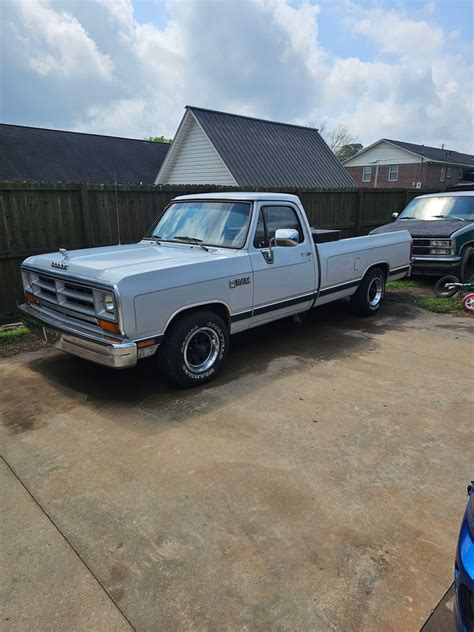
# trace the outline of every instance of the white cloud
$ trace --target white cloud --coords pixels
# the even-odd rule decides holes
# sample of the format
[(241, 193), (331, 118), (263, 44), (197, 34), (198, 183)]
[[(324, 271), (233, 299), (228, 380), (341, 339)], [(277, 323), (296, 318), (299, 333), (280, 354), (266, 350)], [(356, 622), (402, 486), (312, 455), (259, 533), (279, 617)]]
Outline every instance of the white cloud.
[(109, 57), (101, 53), (96, 44), (89, 36), (78, 20), (70, 13), (55, 10), (46, 2), (33, 2), (26, 0), (16, 0), (15, 4), (20, 22), (16, 27), (16, 32), (22, 43), (27, 45), (22, 54), (28, 56), (28, 62), (31, 68), (41, 75), (57, 74), (69, 78), (84, 72), (93, 73), (105, 79), (109, 77), (113, 68), (113, 63)]
[(429, 60), (429, 56), (440, 52), (444, 43), (444, 32), (440, 27), (428, 23), (424, 20), (418, 20), (407, 17), (398, 10), (385, 10), (380, 8), (366, 10), (362, 12), (356, 11), (361, 16), (353, 22), (353, 28), (355, 32), (368, 38), (377, 44), (380, 52), (393, 54), (399, 57), (411, 57), (411, 61), (420, 61), (425, 55)]
[[(7, 111), (26, 117), (18, 123), (41, 124), (136, 137), (174, 133), (186, 103), (290, 122), (345, 123), (366, 144), (384, 136), (436, 145), (445, 142), (454, 149), (471, 151), (470, 124), (472, 117), (472, 63), (458, 34), (448, 33), (433, 22), (432, 11), (426, 10), (419, 19), (411, 12), (387, 10), (378, 5), (367, 8), (350, 2), (340, 4), (341, 26), (352, 40), (355, 54), (342, 58), (320, 44), (318, 20), (321, 10), (316, 4), (286, 0), (246, 0), (242, 2), (195, 0), (168, 3), (159, 25), (137, 21), (131, 0), (98, 0), (92, 3), (79, 0), (4, 0), (6, 33), (13, 50), (7, 42), (5, 81), (9, 81)], [(368, 42), (374, 51), (371, 59), (357, 56), (357, 42)]]

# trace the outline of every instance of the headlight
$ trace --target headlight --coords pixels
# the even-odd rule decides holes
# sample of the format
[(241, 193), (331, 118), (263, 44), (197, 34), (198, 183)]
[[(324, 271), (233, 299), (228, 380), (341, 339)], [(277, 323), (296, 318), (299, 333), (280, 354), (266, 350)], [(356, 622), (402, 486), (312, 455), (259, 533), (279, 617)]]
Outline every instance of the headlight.
[(105, 293), (103, 297), (103, 301), (106, 312), (113, 314), (115, 311), (115, 307), (114, 296), (109, 293)]
[(430, 249), (430, 254), (439, 255), (449, 255), (451, 254), (451, 250), (448, 248), (434, 248)]
[(451, 240), (430, 240), (430, 245), (431, 247), (450, 248), (451, 246)]

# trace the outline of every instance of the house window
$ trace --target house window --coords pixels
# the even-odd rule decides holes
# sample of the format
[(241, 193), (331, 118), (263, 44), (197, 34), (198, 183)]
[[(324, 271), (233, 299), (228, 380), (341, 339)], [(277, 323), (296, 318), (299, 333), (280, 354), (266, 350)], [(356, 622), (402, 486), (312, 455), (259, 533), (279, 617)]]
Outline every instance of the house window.
[(445, 181), (446, 173), (446, 167), (444, 165), (441, 167), (440, 176), (440, 182), (444, 182)]
[(446, 172), (446, 176), (447, 178), (451, 178), (452, 176), (452, 167), (447, 167)]
[(462, 181), (463, 175), (463, 170), (461, 167), (459, 170), (459, 179), (461, 179)]
[(362, 182), (369, 182), (371, 181), (372, 167), (370, 166), (364, 166), (363, 169), (362, 178)]
[(398, 179), (399, 169), (399, 165), (389, 165), (388, 177), (388, 181), (394, 182), (399, 180)]

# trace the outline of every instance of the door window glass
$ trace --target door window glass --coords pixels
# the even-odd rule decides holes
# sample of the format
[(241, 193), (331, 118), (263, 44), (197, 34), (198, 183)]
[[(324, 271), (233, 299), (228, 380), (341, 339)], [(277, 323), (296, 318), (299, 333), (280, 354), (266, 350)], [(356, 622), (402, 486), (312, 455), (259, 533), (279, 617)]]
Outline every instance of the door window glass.
[(260, 208), (256, 229), (254, 239), (254, 248), (263, 248), (267, 246), (265, 226), (262, 210)]
[(298, 233), (300, 243), (304, 242), (304, 234), (299, 219), (295, 210), (289, 207), (281, 206), (268, 206), (261, 209), (259, 215), (255, 232), (254, 241), (254, 247), (259, 248), (267, 248), (269, 245), (269, 240), (275, 236), (275, 231), (280, 228), (285, 229), (295, 229)]

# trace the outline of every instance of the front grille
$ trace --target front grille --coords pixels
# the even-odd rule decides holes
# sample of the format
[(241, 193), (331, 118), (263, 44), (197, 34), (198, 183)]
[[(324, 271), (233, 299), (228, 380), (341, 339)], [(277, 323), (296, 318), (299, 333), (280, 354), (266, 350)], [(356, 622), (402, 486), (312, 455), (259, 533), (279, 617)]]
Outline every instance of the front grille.
[(431, 247), (430, 246), (430, 239), (414, 238), (413, 241), (413, 255), (429, 255)]
[(96, 317), (102, 310), (101, 306), (97, 305), (97, 301), (92, 287), (40, 272), (28, 271), (27, 275), (30, 288), (38, 303), (46, 307), (92, 323), (96, 323)]

